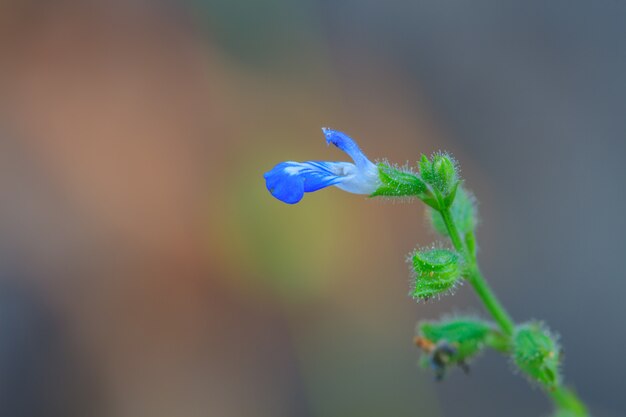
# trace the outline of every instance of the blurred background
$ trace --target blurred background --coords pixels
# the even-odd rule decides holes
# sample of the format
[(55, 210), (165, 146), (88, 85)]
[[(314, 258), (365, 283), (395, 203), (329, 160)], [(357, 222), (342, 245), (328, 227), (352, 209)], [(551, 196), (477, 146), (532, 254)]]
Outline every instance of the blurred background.
[(543, 319), (558, 332), (565, 347), (565, 375), (597, 417), (624, 416), (625, 332), (626, 168), (626, 3), (618, 1), (476, 1), (472, 2), (333, 0), (60, 1), (0, 0), (0, 416), (187, 417), (548, 416), (551, 408), (539, 389), (531, 389), (504, 358), (488, 353), (475, 362), (470, 376), (455, 371), (441, 384), (417, 366), (418, 352), (411, 342), (416, 322), (451, 312), (483, 313), (468, 285), (438, 302), (416, 305), (408, 296), (407, 253), (433, 241), (420, 205), (376, 201), (330, 189), (308, 195), (297, 207), (284, 205), (268, 194), (261, 174), (283, 160), (346, 160), (346, 156), (325, 145), (320, 126), (330, 126), (354, 136), (368, 156), (403, 163), (441, 149), (451, 151), (461, 163), (463, 175), (481, 203), (480, 256), (485, 274), (516, 320)]

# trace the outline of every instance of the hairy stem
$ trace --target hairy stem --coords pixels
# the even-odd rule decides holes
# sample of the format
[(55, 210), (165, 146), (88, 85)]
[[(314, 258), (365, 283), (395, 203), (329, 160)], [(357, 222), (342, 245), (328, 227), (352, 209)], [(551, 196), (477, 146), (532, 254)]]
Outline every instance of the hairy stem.
[(469, 249), (463, 240), (453, 219), (449, 207), (440, 211), (442, 217), (448, 231), (449, 236), (455, 248), (464, 258), (467, 263), (467, 270), (466, 277), (489, 312), (500, 326), (502, 331), (508, 336), (512, 336), (515, 326), (513, 321), (507, 312), (497, 298), (482, 275), (478, 266), (474, 251)]
[[(470, 283), (487, 310), (498, 324), (505, 335), (512, 339), (515, 328), (515, 324), (490, 287), (480, 271), (476, 257), (475, 250), (475, 237), (473, 232), (468, 233), (464, 241), (451, 214), (450, 208), (446, 208), (439, 211), (446, 226), (451, 241), (454, 247), (464, 258), (467, 264), (466, 278)], [(558, 410), (568, 411), (568, 415), (579, 417), (587, 417), (588, 413), (584, 404), (577, 396), (574, 392), (562, 386), (558, 386), (555, 390), (547, 392)]]
[(567, 411), (574, 416), (588, 416), (588, 412), (586, 407), (573, 391), (567, 388), (561, 386), (556, 389), (549, 394), (555, 404), (559, 409)]
[(509, 336), (513, 335), (515, 325), (507, 312), (501, 304), (488, 284), (482, 275), (477, 265), (473, 265), (473, 267), (468, 273), (467, 278), (483, 303), (494, 319), (500, 326), (503, 332)]

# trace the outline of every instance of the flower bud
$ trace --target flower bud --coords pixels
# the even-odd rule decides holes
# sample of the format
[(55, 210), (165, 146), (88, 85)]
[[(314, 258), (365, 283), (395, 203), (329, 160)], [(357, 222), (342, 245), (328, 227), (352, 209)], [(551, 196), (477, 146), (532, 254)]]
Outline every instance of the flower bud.
[(517, 327), (514, 337), (514, 360), (516, 364), (532, 381), (536, 381), (543, 387), (550, 390), (555, 389), (560, 383), (561, 379), (559, 371), (560, 359), (560, 348), (554, 336), (539, 323), (527, 323)]
[(416, 251), (412, 258), (412, 265), (415, 276), (414, 288), (411, 292), (412, 298), (427, 300), (432, 297), (451, 290), (461, 278), (461, 269), (459, 256), (455, 253), (446, 249), (432, 249), (423, 251)]
[(430, 160), (423, 154), (420, 164), (420, 173), (423, 180), (434, 188), (442, 198), (445, 206), (450, 206), (454, 200), (457, 187), (459, 183), (456, 164), (454, 160), (447, 154), (435, 154)]
[(442, 190), (447, 190), (451, 189), (456, 179), (457, 174), (455, 164), (448, 155), (442, 154), (440, 155), (435, 155), (433, 158), (432, 167), (435, 180), (439, 183)]

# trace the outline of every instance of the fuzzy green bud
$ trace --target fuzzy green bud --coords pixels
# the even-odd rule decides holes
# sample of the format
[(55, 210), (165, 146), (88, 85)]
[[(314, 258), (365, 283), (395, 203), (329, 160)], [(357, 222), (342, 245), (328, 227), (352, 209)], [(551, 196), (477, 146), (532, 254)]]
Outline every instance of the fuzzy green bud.
[(415, 274), (415, 281), (411, 296), (418, 300), (427, 300), (436, 295), (444, 293), (454, 288), (456, 284), (461, 278), (461, 268), (459, 256), (455, 253), (446, 249), (432, 249), (423, 251), (416, 251), (412, 257), (412, 268)]
[(444, 193), (450, 190), (456, 182), (457, 176), (455, 164), (448, 155), (436, 155), (433, 157), (432, 168), (434, 177)]
[(549, 390), (555, 389), (560, 383), (561, 379), (559, 370), (560, 362), (560, 348), (554, 336), (539, 323), (527, 323), (517, 327), (514, 336), (514, 360), (517, 366), (532, 380), (537, 382), (543, 387)]
[(429, 160), (424, 154), (419, 162), (420, 173), (424, 181), (433, 187), (437, 194), (441, 196), (442, 202), (446, 207), (451, 205), (455, 197), (456, 190), (458, 186), (459, 182), (457, 171), (457, 167), (454, 160), (447, 154), (436, 154)]

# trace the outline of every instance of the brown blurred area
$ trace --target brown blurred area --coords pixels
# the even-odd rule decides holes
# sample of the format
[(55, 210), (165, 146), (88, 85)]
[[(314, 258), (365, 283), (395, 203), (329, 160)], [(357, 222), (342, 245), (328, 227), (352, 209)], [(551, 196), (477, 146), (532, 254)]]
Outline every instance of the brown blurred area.
[[(303, 125), (313, 127), (314, 138), (323, 114), (332, 115), (327, 87), (321, 91), (315, 78), (301, 91), (293, 90), (292, 80), (266, 82), (263, 75), (239, 73), (213, 47), (186, 8), (162, 1), (71, 2), (3, 1), (1, 5), (0, 146), (0, 238), (7, 324), (4, 337), (15, 338), (10, 347), (25, 354), (8, 355), (2, 378), (2, 415), (91, 416), (305, 416), (311, 412), (293, 348), (292, 332), (276, 295), (254, 282), (259, 273), (245, 254), (246, 237), (233, 236), (231, 216), (241, 199), (228, 188), (247, 185), (236, 172), (246, 163), (253, 163), (255, 195), (266, 197), (259, 174), (267, 162), (250, 159), (263, 150), (260, 140), (282, 123), (288, 133)], [(397, 109), (382, 109), (362, 96), (363, 104), (352, 118), (361, 120), (365, 112), (389, 114), (388, 135), (399, 129)], [(356, 301), (358, 311), (374, 313), (368, 300)], [(302, 310), (304, 323), (316, 323), (305, 317), (330, 305)], [(332, 303), (345, 309), (340, 287)], [(409, 329), (414, 318), (405, 315)], [(299, 366), (320, 368), (312, 362)], [(333, 265), (350, 266), (335, 259)], [(241, 285), (257, 288), (241, 291)], [(404, 292), (402, 278), (397, 285)]]
[[(45, 358), (27, 372), (17, 364), (7, 365), (15, 373), (2, 375), (2, 415), (91, 416), (172, 416), (281, 415), (293, 378), (287, 361), (272, 361), (271, 357), (289, 356), (284, 347), (285, 329), (272, 306), (241, 302), (215, 275), (225, 274), (211, 258), (214, 237), (206, 224), (211, 208), (207, 190), (219, 189), (231, 132), (225, 120), (230, 110), (224, 105), (225, 69), (213, 50), (190, 29), (190, 17), (173, 4), (149, 2), (73, 2), (3, 1), (0, 7), (1, 45), (0, 234), (3, 256), (2, 285), (21, 295), (20, 308), (30, 305), (40, 313), (28, 323), (15, 317), (35, 358)], [(50, 336), (32, 348), (29, 337), (42, 333)], [(8, 361), (32, 361), (17, 355)]]

